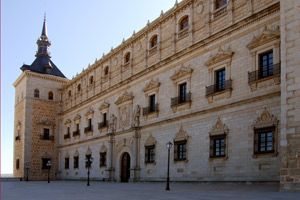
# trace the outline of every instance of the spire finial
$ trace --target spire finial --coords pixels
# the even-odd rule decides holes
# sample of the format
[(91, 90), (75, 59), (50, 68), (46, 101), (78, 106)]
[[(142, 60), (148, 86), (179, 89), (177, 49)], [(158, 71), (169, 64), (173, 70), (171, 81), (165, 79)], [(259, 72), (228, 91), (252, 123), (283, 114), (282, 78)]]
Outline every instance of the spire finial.
[(44, 19), (42, 32), (41, 37), (43, 39), (47, 39), (47, 34), (46, 19), (46, 12), (44, 12)]

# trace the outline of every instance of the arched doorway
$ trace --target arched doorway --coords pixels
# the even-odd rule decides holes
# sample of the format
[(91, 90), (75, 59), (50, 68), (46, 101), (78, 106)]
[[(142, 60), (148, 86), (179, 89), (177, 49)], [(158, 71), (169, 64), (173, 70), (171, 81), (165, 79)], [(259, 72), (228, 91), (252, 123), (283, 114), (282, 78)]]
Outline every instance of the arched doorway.
[(130, 155), (126, 152), (122, 155), (121, 162), (121, 182), (128, 182), (128, 181), (130, 177)]

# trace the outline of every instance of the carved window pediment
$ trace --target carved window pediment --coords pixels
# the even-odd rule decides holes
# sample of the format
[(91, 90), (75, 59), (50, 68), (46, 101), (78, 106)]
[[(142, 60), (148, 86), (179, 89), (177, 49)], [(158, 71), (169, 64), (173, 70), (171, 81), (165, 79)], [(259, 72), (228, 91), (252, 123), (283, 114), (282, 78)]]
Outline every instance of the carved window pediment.
[(172, 76), (170, 78), (174, 81), (186, 76), (191, 76), (191, 75), (193, 71), (193, 69), (191, 69), (188, 65), (188, 67), (183, 65), (179, 68), (181, 69), (176, 70)]
[(79, 156), (79, 154), (78, 150), (76, 150), (74, 155), (75, 157)]
[(87, 117), (94, 114), (94, 110), (92, 108), (88, 108), (90, 109), (85, 113), (85, 117), (86, 115)]
[(224, 125), (219, 117), (216, 123), (212, 128), (211, 133), (210, 131), (210, 136), (217, 135), (226, 134), (230, 131), (229, 130), (225, 124)]
[(152, 136), (151, 132), (145, 143), (145, 146), (151, 146), (156, 144), (156, 139)]
[(91, 149), (90, 148), (89, 146), (86, 152), (86, 155), (91, 155), (92, 153)]
[(50, 126), (55, 126), (55, 123), (49, 119), (47, 118), (43, 120), (42, 119), (40, 123), (41, 125)]
[(210, 67), (211, 66), (226, 60), (229, 60), (231, 63), (231, 60), (234, 54), (235, 53), (229, 50), (225, 50), (220, 47), (217, 52), (213, 55), (211, 55), (209, 59), (205, 62), (205, 65)]
[(107, 110), (109, 108), (110, 104), (105, 102), (104, 103), (103, 102), (99, 108), (100, 111)]
[(103, 143), (100, 149), (100, 153), (107, 152), (107, 149), (105, 145)]
[(271, 41), (276, 40), (280, 38), (280, 30), (278, 28), (275, 30), (271, 30), (269, 29), (265, 26), (263, 31), (257, 36), (254, 36), (250, 43), (249, 43), (245, 46), (250, 50), (267, 43)]
[(114, 103), (117, 105), (118, 105), (124, 102), (131, 100), (133, 100), (134, 96), (133, 98), (133, 95), (126, 92), (121, 96), (120, 96), (116, 102)]
[(71, 124), (71, 120), (69, 119), (67, 119), (64, 123), (64, 125), (68, 125)]
[(146, 87), (142, 90), (145, 92), (159, 88), (160, 84), (160, 82), (152, 80), (150, 82), (146, 84)]
[(79, 121), (81, 118), (82, 117), (78, 114), (73, 118), (75, 119), (73, 119), (75, 123)]
[(174, 142), (179, 141), (187, 140), (189, 136), (188, 135), (186, 132), (185, 130), (184, 132), (182, 125), (180, 129), (181, 130), (179, 130), (174, 139)]
[(65, 158), (69, 158), (69, 152), (66, 152), (65, 157)]
[(256, 128), (260, 128), (269, 126), (276, 125), (278, 124), (278, 120), (277, 120), (276, 116), (272, 115), (268, 112), (266, 108), (264, 108), (264, 110), (260, 116), (256, 119), (253, 126)]

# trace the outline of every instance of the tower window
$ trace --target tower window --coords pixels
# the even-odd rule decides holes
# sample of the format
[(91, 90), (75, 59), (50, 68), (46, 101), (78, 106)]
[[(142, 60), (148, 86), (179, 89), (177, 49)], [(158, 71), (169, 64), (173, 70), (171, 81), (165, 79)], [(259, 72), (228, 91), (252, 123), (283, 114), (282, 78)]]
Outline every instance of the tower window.
[(19, 169), (20, 168), (19, 159), (16, 159), (16, 169)]
[(48, 95), (48, 99), (51, 100), (53, 100), (53, 92), (50, 91)]
[(71, 90), (69, 90), (68, 92), (68, 96), (70, 99), (71, 95)]
[(151, 49), (152, 48), (156, 46), (157, 46), (158, 39), (156, 34), (154, 37), (152, 37), (150, 45)]
[(182, 30), (188, 27), (189, 25), (189, 20), (188, 16), (187, 16), (183, 18), (180, 23), (180, 30)]
[(108, 75), (109, 71), (109, 67), (107, 65), (104, 70), (104, 76)]
[(128, 52), (127, 54), (126, 52), (125, 59), (125, 63), (129, 63), (130, 59), (130, 52)]
[(38, 89), (35, 89), (34, 92), (34, 96), (35, 98), (39, 98), (39, 95), (40, 93)]

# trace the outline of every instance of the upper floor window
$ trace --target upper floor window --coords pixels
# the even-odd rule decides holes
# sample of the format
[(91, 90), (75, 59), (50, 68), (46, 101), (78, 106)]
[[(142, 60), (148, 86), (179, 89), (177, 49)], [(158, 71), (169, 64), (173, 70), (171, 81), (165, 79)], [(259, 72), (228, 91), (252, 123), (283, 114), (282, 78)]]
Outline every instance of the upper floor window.
[(101, 152), (100, 155), (100, 167), (105, 167), (106, 165), (106, 152)]
[(150, 42), (150, 48), (152, 48), (156, 46), (157, 46), (158, 38), (156, 34), (155, 36), (153, 36)]
[(107, 65), (104, 70), (104, 76), (108, 75), (109, 71), (109, 67)]
[(39, 98), (39, 95), (40, 93), (38, 89), (35, 89), (34, 92), (34, 96), (35, 98)]
[(48, 98), (49, 100), (53, 100), (53, 92), (50, 91), (48, 94)]
[(221, 8), (223, 6), (227, 4), (227, 0), (216, 0), (216, 9)]
[(92, 75), (89, 79), (89, 84), (92, 85), (94, 81), (94, 80)]
[(188, 16), (186, 16), (181, 20), (180, 25), (180, 30), (182, 30), (188, 27), (189, 25), (189, 20)]
[(81, 84), (78, 84), (77, 87), (77, 92), (80, 92), (81, 90)]
[(186, 82), (179, 85), (179, 103), (183, 103), (187, 101), (187, 86)]
[(49, 168), (47, 164), (50, 160), (50, 162), (52, 161), (48, 158), (42, 158), (42, 169), (48, 169)]
[(129, 52), (125, 54), (125, 63), (129, 63), (130, 61), (130, 52)]
[(220, 91), (225, 90), (225, 82), (226, 84), (225, 75), (225, 69), (221, 69), (221, 70), (216, 71), (216, 92)]
[(269, 51), (271, 52), (264, 53), (259, 55), (260, 63), (260, 74), (261, 78), (263, 78), (273, 75), (273, 51)]
[(70, 99), (71, 95), (71, 90), (69, 90), (68, 92), (68, 96)]

